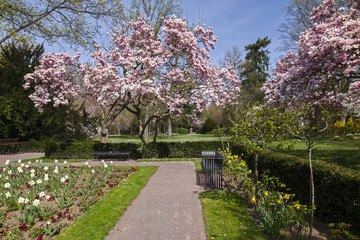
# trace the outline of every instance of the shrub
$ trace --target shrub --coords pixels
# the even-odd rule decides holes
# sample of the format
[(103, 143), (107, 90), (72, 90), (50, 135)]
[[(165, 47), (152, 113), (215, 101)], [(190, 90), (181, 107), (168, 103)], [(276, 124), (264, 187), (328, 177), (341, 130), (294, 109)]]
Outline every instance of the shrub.
[(184, 135), (184, 134), (188, 134), (189, 133), (188, 129), (184, 128), (179, 128), (178, 131), (178, 133)]
[[(360, 172), (342, 167), (335, 164), (331, 164), (321, 161), (313, 161), (313, 167), (315, 186), (315, 199), (316, 209), (315, 214), (320, 217), (329, 221), (341, 221), (348, 222), (360, 230)], [(295, 193), (297, 199), (304, 204), (309, 204), (309, 170), (308, 161), (294, 156), (275, 152), (269, 150), (265, 150), (260, 153), (258, 162), (259, 174), (263, 174), (266, 170), (270, 170), (270, 174), (276, 176), (291, 189), (291, 193)], [(252, 168), (253, 164), (253, 155), (248, 153), (246, 146), (237, 145), (232, 148), (232, 152), (239, 155), (244, 154), (244, 159)]]

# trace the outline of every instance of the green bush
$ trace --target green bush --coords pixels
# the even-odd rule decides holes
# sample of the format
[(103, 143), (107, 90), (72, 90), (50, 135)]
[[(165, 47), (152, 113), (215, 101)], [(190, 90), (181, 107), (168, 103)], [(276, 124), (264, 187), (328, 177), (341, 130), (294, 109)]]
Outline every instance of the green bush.
[(196, 158), (201, 157), (201, 150), (216, 150), (222, 146), (222, 142), (218, 141), (188, 142), (164, 142), (150, 143), (146, 146), (144, 146), (140, 143), (105, 143), (105, 144), (93, 141), (79, 141), (72, 143), (67, 143), (51, 141), (47, 141), (45, 154), (47, 158), (70, 159), (70, 158), (77, 159), (85, 159), (90, 158), (90, 153), (94, 151), (130, 151), (131, 153), (130, 157), (133, 159), (144, 158), (181, 158), (185, 157), (190, 158)]
[[(334, 222), (338, 222), (343, 221), (351, 224), (360, 230), (360, 172), (318, 160), (313, 162), (313, 169), (315, 185), (315, 201), (316, 209), (315, 214), (319, 217)], [(294, 156), (275, 152), (268, 150), (264, 150), (259, 155), (258, 168), (261, 175), (266, 169), (270, 170), (270, 175), (276, 176), (291, 189), (291, 192), (296, 194), (296, 198), (303, 204), (309, 204), (309, 168), (308, 161)], [(249, 154), (245, 146), (235, 145), (232, 149), (233, 154), (241, 155), (243, 152), (244, 156), (243, 158), (252, 168), (253, 164), (253, 154)]]
[(184, 135), (189, 133), (188, 129), (184, 128), (179, 128), (178, 131), (179, 134)]

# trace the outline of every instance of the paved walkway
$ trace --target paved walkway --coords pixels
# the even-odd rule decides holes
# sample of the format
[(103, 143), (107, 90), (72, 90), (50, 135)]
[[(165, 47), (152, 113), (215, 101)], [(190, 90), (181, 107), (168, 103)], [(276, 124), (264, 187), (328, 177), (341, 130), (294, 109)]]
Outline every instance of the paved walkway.
[[(136, 166), (155, 165), (160, 166), (158, 170), (150, 179), (147, 185), (124, 213), (105, 239), (108, 240), (122, 239), (131, 240), (166, 240), (171, 239), (178, 240), (206, 240), (206, 235), (205, 226), (203, 218), (201, 203), (199, 199), (199, 192), (203, 189), (196, 185), (196, 175), (194, 171), (195, 167), (193, 162), (158, 162), (138, 163), (134, 161), (114, 161), (114, 165), (127, 166)], [(40, 156), (22, 154), (20, 155), (0, 155), (0, 165), (4, 165), (7, 158), (14, 162), (20, 159), (35, 158)], [(92, 164), (100, 164), (100, 161), (93, 161)], [(74, 163), (71, 165), (79, 165)], [(78, 164), (83, 165), (83, 163)]]

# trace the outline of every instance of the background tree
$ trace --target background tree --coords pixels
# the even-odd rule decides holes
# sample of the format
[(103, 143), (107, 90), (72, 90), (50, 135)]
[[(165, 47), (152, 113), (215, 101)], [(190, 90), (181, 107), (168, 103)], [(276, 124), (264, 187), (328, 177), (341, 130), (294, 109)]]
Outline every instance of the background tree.
[[(322, 0), (291, 0), (288, 5), (285, 5), (284, 12), (287, 17), (284, 23), (283, 22), (277, 30), (281, 33), (280, 38), (282, 41), (283, 45), (279, 50), (285, 51), (294, 50), (297, 48), (296, 43), (299, 39), (300, 34), (306, 30), (311, 26), (312, 22), (310, 18), (312, 10), (317, 7), (322, 3)], [(336, 0), (335, 2), (337, 7), (344, 7), (350, 0)]]
[(241, 74), (242, 84), (242, 98), (244, 103), (246, 104), (250, 103), (251, 104), (258, 102), (262, 102), (264, 95), (260, 89), (265, 82), (269, 76), (268, 72), (269, 64), (269, 51), (267, 47), (272, 41), (266, 37), (264, 38), (259, 38), (255, 43), (245, 46), (246, 55), (245, 57), (245, 61), (243, 65), (243, 70)]
[(70, 107), (64, 107), (56, 109), (52, 107), (47, 107), (45, 113), (39, 113), (28, 96), (35, 91), (33, 85), (27, 90), (23, 90), (24, 78), (25, 74), (33, 72), (36, 65), (38, 65), (44, 50), (42, 45), (33, 46), (25, 42), (10, 43), (1, 47), (0, 58), (0, 134), (1, 138), (14, 137), (19, 137), (23, 140), (32, 139), (41, 139), (49, 137), (57, 137), (61, 139), (70, 138), (79, 138), (84, 137), (84, 132), (82, 129), (82, 118), (78, 112), (70, 109)]
[[(112, 40), (113, 48), (105, 52), (98, 46), (92, 56), (96, 61), (96, 67), (86, 68), (78, 64), (78, 55), (74, 57), (64, 54), (46, 55), (33, 74), (29, 74), (25, 77), (27, 89), (32, 82), (37, 83), (36, 92), (30, 97), (40, 109), (48, 103), (52, 102), (54, 106), (67, 105), (69, 101), (81, 95), (95, 98), (100, 107), (106, 106), (111, 109), (126, 109), (137, 117), (141, 129), (140, 138), (145, 144), (149, 143), (143, 136), (145, 127), (152, 121), (163, 117), (169, 114), (180, 114), (185, 103), (192, 103), (198, 112), (203, 110), (210, 100), (217, 104), (225, 104), (233, 99), (240, 91), (240, 83), (231, 67), (220, 69), (210, 63), (209, 50), (213, 48), (215, 39), (212, 30), (201, 27), (195, 27), (193, 32), (189, 31), (184, 20), (173, 18), (165, 20), (161, 36), (155, 37), (153, 27), (140, 18), (136, 21), (131, 21), (130, 25), (115, 32)], [(148, 120), (144, 122), (141, 115), (147, 105), (151, 106), (158, 106), (159, 111), (152, 113)], [(73, 71), (77, 66), (85, 73), (83, 85), (76, 84), (76, 76)], [(177, 53), (182, 52), (182, 59)], [(232, 88), (228, 89), (229, 84)]]
[[(146, 21), (150, 22), (154, 30), (154, 36), (156, 37), (161, 34), (160, 32), (165, 20), (170, 18), (173, 14), (179, 17), (182, 12), (180, 5), (177, 0), (132, 0), (129, 7), (126, 7), (122, 14), (117, 18), (115, 22), (115, 26), (119, 26), (124, 22), (128, 22), (132, 20), (136, 20), (140, 17), (144, 17)], [(155, 125), (159, 125), (159, 121), (167, 121), (168, 131), (168, 138), (172, 138), (172, 117), (170, 114), (167, 116), (163, 116), (161, 120), (159, 118), (155, 119)], [(152, 111), (153, 113), (157, 109), (151, 109), (149, 105), (145, 106), (144, 114), (139, 115), (144, 118), (142, 121), (147, 122)], [(149, 127), (145, 127), (144, 132), (144, 138), (148, 142), (149, 134)], [(142, 131), (141, 125), (138, 130)], [(155, 142), (157, 134), (156, 133), (154, 140)]]
[(84, 0), (80, 1), (68, 0), (38, 0), (34, 1), (20, 0), (6, 0), (0, 2), (0, 45), (11, 39), (20, 39), (24, 37), (29, 38), (41, 38), (46, 40), (47, 42), (52, 43), (61, 41), (69, 43), (70, 46), (79, 46), (88, 47), (95, 35), (98, 34), (102, 24), (118, 14), (123, 10), (119, 0), (109, 0), (105, 1), (97, 0)]

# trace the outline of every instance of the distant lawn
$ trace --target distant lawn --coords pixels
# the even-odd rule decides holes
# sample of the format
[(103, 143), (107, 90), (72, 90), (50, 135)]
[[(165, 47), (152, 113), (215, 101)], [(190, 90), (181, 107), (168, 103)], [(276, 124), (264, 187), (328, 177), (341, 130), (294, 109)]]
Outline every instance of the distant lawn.
[[(313, 160), (321, 160), (326, 162), (333, 163), (349, 168), (357, 170), (360, 170), (360, 142), (335, 141), (325, 140), (317, 140), (314, 145), (312, 153)], [(294, 148), (289, 150), (277, 150), (283, 152), (303, 158), (307, 159), (307, 150), (305, 142), (303, 141), (294, 144)]]
[(254, 220), (248, 216), (247, 202), (234, 193), (229, 191), (208, 191), (206, 192), (201, 192), (200, 197), (202, 204), (204, 217), (208, 239), (221, 240), (264, 240), (266, 239), (256, 225)]
[[(192, 134), (178, 135), (180, 134), (173, 135), (173, 139), (168, 139), (167, 135), (162, 134), (157, 137), (157, 141), (160, 142), (176, 142), (197, 141), (213, 141), (226, 140), (230, 137), (221, 137), (211, 134)], [(119, 136), (110, 136), (108, 140), (109, 144), (111, 142), (129, 142), (140, 143), (141, 141), (138, 136), (128, 135), (123, 135)], [(150, 139), (150, 143), (153, 139), (153, 136), (150, 136), (149, 141)], [(98, 140), (100, 139), (95, 139)]]

